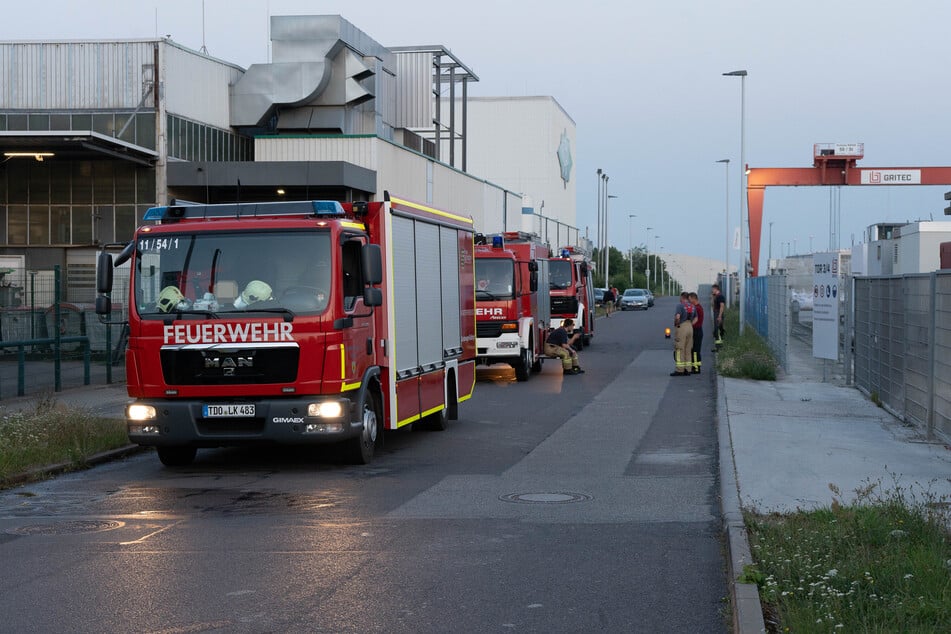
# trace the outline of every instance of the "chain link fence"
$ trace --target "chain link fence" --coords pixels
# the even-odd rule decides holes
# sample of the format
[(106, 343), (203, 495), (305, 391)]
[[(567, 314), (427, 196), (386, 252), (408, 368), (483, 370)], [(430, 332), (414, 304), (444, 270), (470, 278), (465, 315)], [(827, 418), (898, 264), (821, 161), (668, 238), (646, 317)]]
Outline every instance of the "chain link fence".
[(946, 442), (951, 442), (951, 272), (941, 271), (935, 273), (899, 276), (855, 278), (855, 380), (858, 387), (896, 416), (925, 430), (929, 438), (939, 436)]
[[(43, 270), (0, 268), (0, 383), (4, 397), (10, 395), (12, 385), (17, 384), (18, 393), (43, 391), (53, 384), (59, 390), (64, 377), (79, 381), (84, 368), (87, 381), (90, 363), (97, 369), (93, 372), (97, 381), (111, 382), (112, 367), (121, 364), (124, 359), (123, 324), (103, 324), (95, 312), (95, 272), (68, 269), (66, 275), (62, 275), (58, 267)], [(115, 270), (115, 286), (112, 322), (124, 322), (128, 315), (128, 268)]]

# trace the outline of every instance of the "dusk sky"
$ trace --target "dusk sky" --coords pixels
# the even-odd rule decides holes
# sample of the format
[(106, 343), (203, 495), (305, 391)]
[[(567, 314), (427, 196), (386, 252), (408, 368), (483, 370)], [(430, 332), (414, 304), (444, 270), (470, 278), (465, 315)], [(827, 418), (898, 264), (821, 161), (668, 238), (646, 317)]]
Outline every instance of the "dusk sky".
[[(803, 0), (787, 3), (747, 0), (684, 0), (680, 2), (488, 0), (473, 3), (400, 1), (205, 0), (204, 43), (211, 55), (244, 67), (268, 61), (268, 15), (339, 14), (385, 46), (443, 44), (481, 78), (469, 91), (474, 96), (552, 95), (578, 125), (573, 174), (578, 184), (578, 224), (595, 237), (597, 168), (610, 175), (612, 246), (644, 245), (649, 225), (652, 250), (724, 259), (726, 226), (724, 158), (729, 158), (730, 240), (739, 221), (740, 80), (721, 73), (746, 69), (746, 160), (752, 167), (806, 167), (812, 164), (813, 143), (865, 143), (865, 167), (949, 166), (948, 26), (951, 22), (951, 1), (921, 0), (899, 3), (876, 0)], [(127, 0), (35, 0), (5, 4), (0, 40), (147, 38), (166, 35), (191, 49), (202, 47), (202, 0), (131, 1)], [(830, 192), (825, 188), (772, 188), (766, 194), (761, 270), (769, 250), (769, 225), (772, 221), (772, 253), (829, 249)], [(851, 187), (841, 189), (841, 248), (862, 241), (865, 228), (872, 223), (924, 219), (945, 220), (943, 193), (951, 187)]]

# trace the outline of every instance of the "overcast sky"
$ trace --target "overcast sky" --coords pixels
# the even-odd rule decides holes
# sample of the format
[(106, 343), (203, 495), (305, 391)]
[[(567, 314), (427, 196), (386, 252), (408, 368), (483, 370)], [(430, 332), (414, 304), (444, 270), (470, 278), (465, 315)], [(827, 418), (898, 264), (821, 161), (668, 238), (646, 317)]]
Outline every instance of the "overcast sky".
[[(746, 160), (753, 167), (811, 167), (814, 142), (865, 142), (865, 167), (949, 166), (951, 87), (947, 60), (951, 5), (947, 0), (799, 0), (785, 3), (768, 0), (595, 1), (535, 0), (425, 1), (205, 0), (204, 42), (211, 55), (244, 67), (268, 61), (267, 15), (339, 14), (385, 46), (443, 44), (481, 78), (470, 90), (472, 95), (553, 95), (577, 124), (574, 174), (578, 184), (578, 223), (595, 235), (597, 167), (610, 175), (612, 245), (625, 249), (650, 237), (652, 249), (724, 259), (726, 228), (724, 158), (729, 158), (730, 238), (739, 222), (740, 80), (721, 73), (746, 68)], [(202, 0), (32, 0), (5, 4), (0, 39), (114, 39), (165, 36), (196, 50), (202, 45)], [(766, 194), (761, 270), (769, 250), (769, 225), (772, 221), (772, 253), (828, 249), (830, 193), (826, 188), (770, 188)], [(841, 188), (841, 247), (862, 241), (865, 227), (876, 222), (944, 218), (944, 187)], [(738, 264), (738, 252), (730, 251), (732, 264)]]

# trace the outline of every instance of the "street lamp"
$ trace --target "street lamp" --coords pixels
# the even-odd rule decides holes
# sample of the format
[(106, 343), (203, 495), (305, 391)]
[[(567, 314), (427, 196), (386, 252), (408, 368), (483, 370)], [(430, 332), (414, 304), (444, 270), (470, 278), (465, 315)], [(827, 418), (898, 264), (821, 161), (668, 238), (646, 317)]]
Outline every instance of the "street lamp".
[(741, 257), (740, 267), (741, 271), (738, 275), (739, 291), (739, 333), (743, 334), (745, 323), (745, 310), (746, 276), (747, 272), (744, 236), (746, 193), (745, 132), (745, 80), (748, 74), (747, 70), (736, 70), (722, 74), (725, 76), (740, 77), (741, 83), (741, 103), (740, 164), (741, 187), (740, 192), (741, 211), (740, 216), (740, 245)]
[(645, 276), (646, 284), (650, 287), (650, 272), (651, 274), (650, 265), (650, 237), (649, 232), (654, 228), (650, 227), (647, 227), (646, 230), (648, 234), (646, 238), (646, 247), (645, 270)]
[(631, 286), (633, 286), (633, 259), (634, 255), (633, 236), (633, 224), (632, 220), (636, 217), (636, 214), (628, 214), (629, 222), (629, 256), (630, 274), (629, 272)]
[(654, 235), (655, 243), (655, 248), (654, 271), (654, 284), (656, 287), (657, 279), (657, 271), (660, 269), (658, 260), (659, 256), (659, 251), (664, 247), (658, 247), (657, 242), (660, 236)]
[(606, 287), (610, 288), (610, 284), (608, 283), (609, 277), (609, 259), (610, 249), (608, 229), (608, 218), (609, 214), (608, 211), (609, 207), (608, 206), (609, 200), (619, 198), (615, 195), (607, 195), (605, 203), (605, 249), (604, 260), (605, 282)]
[(725, 266), (724, 287), (722, 290), (724, 297), (730, 298), (729, 287), (730, 280), (729, 259), (729, 253), (730, 249), (729, 242), (730, 227), (729, 218), (729, 168), (730, 158), (715, 161), (718, 163), (723, 163), (725, 167)]
[(603, 248), (602, 237), (602, 193), (601, 191), (603, 178), (602, 177), (602, 169), (598, 167), (597, 172), (597, 233), (596, 242), (600, 248)]

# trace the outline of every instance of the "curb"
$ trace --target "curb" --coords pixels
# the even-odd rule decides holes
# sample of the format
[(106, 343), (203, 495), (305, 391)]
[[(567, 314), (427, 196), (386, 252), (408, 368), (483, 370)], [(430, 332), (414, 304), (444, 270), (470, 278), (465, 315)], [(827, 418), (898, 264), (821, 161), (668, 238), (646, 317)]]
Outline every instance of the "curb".
[(88, 457), (81, 463), (65, 462), (34, 468), (12, 476), (0, 482), (0, 489), (16, 486), (57, 474), (80, 470), (146, 451), (151, 448), (133, 444), (118, 448), (98, 453)]
[(739, 634), (765, 633), (766, 629), (757, 585), (740, 583), (738, 579), (745, 565), (753, 563), (746, 528), (743, 520), (735, 467), (725, 390), (723, 378), (718, 376), (716, 384), (717, 398), (717, 423), (718, 433), (721, 506), (729, 556), (730, 593), (733, 610), (733, 631)]

